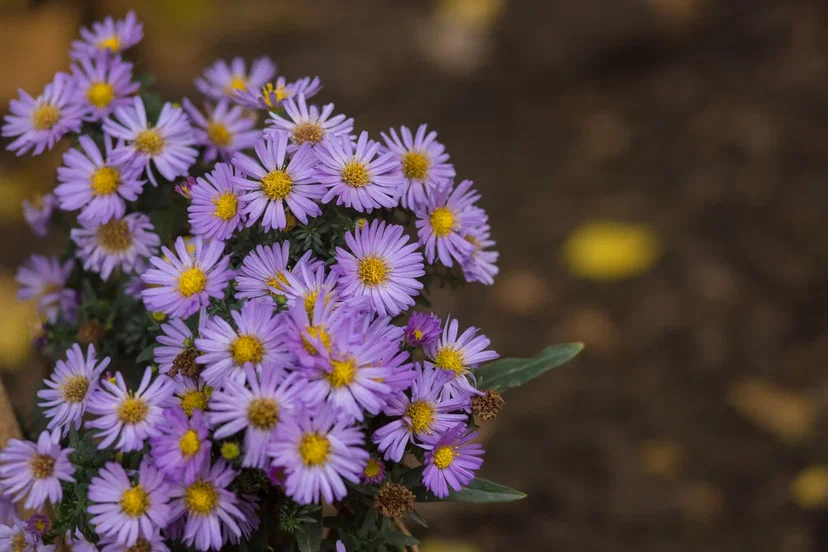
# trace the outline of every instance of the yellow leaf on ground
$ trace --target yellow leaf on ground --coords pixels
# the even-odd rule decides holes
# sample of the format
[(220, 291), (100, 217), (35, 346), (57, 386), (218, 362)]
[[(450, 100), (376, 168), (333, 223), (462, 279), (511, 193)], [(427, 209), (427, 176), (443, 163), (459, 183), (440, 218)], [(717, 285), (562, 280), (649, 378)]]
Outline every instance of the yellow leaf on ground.
[(586, 279), (608, 281), (633, 278), (647, 272), (655, 263), (661, 254), (660, 240), (653, 230), (644, 225), (608, 220), (587, 221), (576, 228), (564, 244), (563, 254), (566, 265), (570, 272), (577, 277)]
[(809, 434), (817, 418), (817, 406), (812, 398), (803, 393), (783, 389), (770, 383), (757, 380), (747, 379), (736, 383), (728, 390), (728, 400), (741, 414), (756, 424), (787, 441), (800, 440)]

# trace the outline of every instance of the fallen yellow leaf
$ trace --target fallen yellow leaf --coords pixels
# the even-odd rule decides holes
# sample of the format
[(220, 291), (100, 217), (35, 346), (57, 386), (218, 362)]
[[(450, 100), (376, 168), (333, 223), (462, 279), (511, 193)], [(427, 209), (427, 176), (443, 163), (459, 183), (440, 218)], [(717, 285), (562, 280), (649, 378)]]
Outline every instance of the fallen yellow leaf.
[(728, 391), (728, 400), (741, 414), (756, 424), (788, 441), (800, 440), (809, 434), (817, 418), (817, 408), (812, 398), (803, 393), (783, 389), (770, 383), (749, 379), (736, 382)]

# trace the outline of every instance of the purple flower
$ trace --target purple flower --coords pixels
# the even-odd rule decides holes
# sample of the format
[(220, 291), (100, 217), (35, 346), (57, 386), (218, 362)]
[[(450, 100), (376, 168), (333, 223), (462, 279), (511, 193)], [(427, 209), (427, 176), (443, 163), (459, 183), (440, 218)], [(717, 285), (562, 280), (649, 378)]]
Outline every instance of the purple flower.
[[(320, 294), (325, 295), (330, 299), (336, 298), (337, 274), (333, 271), (327, 271), (324, 264), (312, 264), (299, 262), (292, 271), (284, 273), (287, 284), (283, 285), (278, 291), (283, 291), (286, 298), (288, 306), (292, 306), (297, 302), (302, 302), (310, 318), (312, 318), (317, 298)], [(317, 266), (313, 270), (312, 266)]]
[(77, 149), (72, 149), (64, 155), (64, 166), (59, 167), (57, 172), (59, 184), (55, 189), (55, 193), (59, 200), (61, 209), (68, 211), (82, 209), (78, 219), (82, 222), (95, 222), (106, 223), (112, 218), (120, 218), (124, 216), (127, 201), (135, 201), (141, 192), (145, 182), (140, 179), (143, 168), (136, 164), (118, 164), (112, 162), (112, 139), (108, 136), (104, 136), (106, 159), (102, 156), (98, 147), (90, 137), (82, 135), (78, 140), (83, 152)]
[(38, 303), (38, 313), (45, 317), (51, 323), (56, 322), (61, 314), (68, 321), (73, 321), (77, 307), (77, 292), (64, 287), (67, 279), (74, 269), (74, 261), (71, 259), (61, 264), (56, 256), (47, 257), (40, 255), (32, 255), (17, 271), (16, 280), (19, 284), (18, 298), (22, 300), (37, 299)]
[(153, 459), (156, 467), (173, 481), (181, 480), (187, 484), (193, 483), (197, 475), (205, 466), (209, 465), (211, 444), (209, 437), (209, 427), (201, 409), (192, 410), (190, 418), (181, 407), (164, 409), (163, 420), (155, 426), (155, 432), (150, 438)]
[(60, 445), (61, 432), (56, 429), (51, 432), (47, 431), (41, 432), (36, 443), (11, 438), (0, 454), (0, 487), (5, 495), (12, 496), (14, 501), (19, 501), (26, 497), (24, 507), (28, 509), (40, 509), (48, 501), (53, 504), (59, 503), (63, 496), (61, 482), (76, 482), (72, 475), (76, 469), (69, 461), (68, 456), (75, 450), (70, 448), (62, 449)]
[(244, 516), (238, 520), (238, 525), (242, 535), (237, 535), (228, 529), (226, 525), (222, 527), (222, 539), (226, 542), (238, 545), (242, 541), (249, 542), (251, 534), (259, 527), (261, 521), (258, 512), (258, 504), (259, 500), (257, 496), (239, 494), (237, 506)]
[(321, 88), (319, 77), (303, 77), (291, 83), (287, 83), (286, 79), (280, 75), (274, 84), (270, 81), (260, 88), (254, 88), (235, 91), (232, 96), (233, 100), (240, 105), (254, 110), (277, 109), (282, 106), (284, 101), (292, 97), (303, 95), (307, 98), (314, 96)]
[(370, 303), (374, 311), (383, 316), (387, 314), (394, 316), (414, 305), (413, 297), (417, 295), (424, 285), (415, 278), (425, 276), (423, 257), (418, 248), (418, 243), (408, 243), (409, 238), (404, 232), (404, 227), (397, 225), (387, 225), (384, 221), (374, 220), (367, 228), (357, 229), (344, 235), (348, 250), (337, 246), (335, 271), (339, 274), (339, 285), (343, 298), (366, 296), (370, 298)]
[(406, 326), (404, 335), (406, 343), (413, 346), (425, 346), (430, 344), (438, 339), (441, 331), (441, 321), (435, 314), (429, 313), (413, 312)]
[(47, 427), (51, 430), (59, 427), (65, 435), (73, 424), (78, 430), (89, 401), (98, 388), (101, 375), (110, 362), (110, 358), (106, 357), (98, 362), (94, 346), (88, 345), (86, 358), (79, 344), (74, 344), (66, 352), (66, 361), (58, 359), (53, 374), (43, 381), (47, 388), (37, 392), (37, 396), (44, 401), (38, 403), (45, 417), (51, 419)]
[(17, 519), (17, 509), (16, 505), (12, 499), (0, 493), (0, 526), (5, 525), (10, 526), (13, 519)]
[(78, 246), (77, 257), (83, 261), (84, 270), (99, 273), (102, 280), (107, 281), (114, 269), (120, 268), (125, 274), (144, 266), (144, 261), (157, 253), (160, 240), (146, 214), (135, 212), (120, 218), (113, 218), (104, 224), (82, 221), (82, 228), (71, 229), (70, 237)]
[(188, 377), (178, 375), (171, 380), (174, 387), (174, 395), (177, 403), (182, 409), (187, 416), (193, 416), (194, 412), (199, 410), (206, 411), (208, 407), (213, 390), (212, 388), (199, 379), (195, 380)]
[(345, 545), (343, 544), (341, 540), (337, 540), (336, 543), (336, 552), (347, 552)]
[(423, 482), (426, 488), (431, 491), (439, 498), (445, 498), (449, 495), (448, 486), (458, 493), (474, 479), (474, 472), (479, 469), (483, 462), (482, 456), (485, 451), (480, 444), (471, 444), (470, 441), (477, 437), (477, 433), (472, 431), (461, 423), (441, 435), (435, 434), (424, 437), (425, 443), (419, 446), (427, 450), (425, 457), (425, 469), (423, 473)]
[[(288, 269), (290, 245), (287, 241), (269, 246), (259, 245), (244, 257), (239, 273), (236, 279), (236, 299), (252, 299), (282, 294), (285, 288), (289, 283), (286, 276)], [(312, 251), (306, 251), (296, 264), (296, 266), (303, 264), (316, 268), (320, 267), (320, 262), (311, 259)]]
[(146, 171), (151, 184), (158, 185), (150, 165), (151, 161), (159, 173), (168, 181), (174, 181), (176, 177), (187, 175), (189, 169), (196, 161), (197, 153), (194, 136), (187, 117), (181, 108), (174, 107), (169, 102), (165, 103), (155, 125), (148, 122), (144, 104), (139, 95), (133, 99), (133, 106), (118, 107), (114, 112), (115, 119), (111, 118), (104, 119), (103, 128), (105, 133), (120, 140), (124, 140), (129, 143), (112, 151), (112, 161), (119, 164), (134, 163)]
[(142, 291), (142, 297), (147, 308), (154, 312), (160, 311), (170, 316), (186, 318), (198, 311), (200, 307), (209, 305), (210, 298), (222, 298), (227, 284), (234, 274), (229, 267), (230, 256), (222, 256), (224, 244), (218, 241), (212, 241), (205, 244), (201, 237), (196, 238), (194, 255), (189, 254), (183, 237), (178, 237), (175, 244), (176, 255), (165, 247), (161, 248), (166, 259), (152, 257), (149, 262), (155, 267), (145, 271), (142, 276), (143, 281), (154, 286)]
[(183, 106), (192, 123), (196, 144), (205, 147), (204, 160), (212, 163), (220, 153), (222, 159), (229, 160), (235, 152), (253, 147), (260, 138), (262, 134), (260, 130), (255, 129), (255, 120), (246, 115), (240, 106), (231, 106), (226, 98), (221, 99), (214, 107), (205, 102), (206, 117), (188, 99), (184, 97)]
[(51, 552), (56, 548), (53, 546), (40, 546), (40, 539), (28, 534), (24, 522), (15, 515), (8, 522), (0, 525), (0, 550), (12, 552)]
[(499, 354), (489, 348), (490, 340), (483, 335), (477, 335), (478, 329), (472, 326), (458, 337), (458, 323), (456, 319), (448, 318), (441, 337), (437, 342), (431, 344), (425, 348), (426, 358), (437, 368), (454, 373), (454, 377), (446, 383), (443, 391), (444, 395), (451, 397), (467, 397), (472, 394), (479, 394), (467, 377), (471, 371), (481, 363), (498, 358)]
[(320, 143), (315, 151), (319, 159), (315, 178), (328, 189), (321, 201), (327, 203), (337, 197), (336, 204), (351, 207), (359, 212), (369, 212), (379, 207), (392, 208), (398, 205), (403, 185), (403, 176), (390, 153), (381, 154), (375, 159), (380, 147), (379, 143), (368, 139), (368, 133), (363, 131), (358, 138), (355, 148), (348, 136), (331, 137)]
[(170, 497), (170, 487), (163, 474), (154, 467), (149, 459), (144, 459), (139, 466), (136, 482), (132, 482), (122, 466), (114, 462), (109, 462), (100, 470), (99, 475), (91, 479), (88, 494), (90, 504), (87, 508), (88, 513), (92, 515), (90, 521), (99, 535), (111, 538), (119, 545), (134, 546), (139, 538), (151, 539), (159, 529), (165, 527), (171, 519), (171, 510), (168, 504)]
[(452, 377), (442, 371), (426, 366), (417, 368), (417, 376), (412, 385), (410, 398), (402, 393), (395, 394), (389, 399), (389, 403), (384, 409), (384, 414), (400, 418), (379, 428), (374, 434), (372, 439), (387, 460), (398, 462), (402, 460), (407, 443), (415, 443), (415, 438), (422, 439), (429, 435), (445, 432), (456, 424), (467, 419), (467, 414), (453, 414), (452, 412), (466, 408), (468, 404), (468, 398), (443, 400), (440, 396), (444, 384)]
[(2, 131), (3, 137), (18, 137), (5, 148), (10, 151), (15, 151), (18, 156), (22, 155), (33, 149), (33, 155), (39, 155), (46, 149), (50, 149), (68, 132), (80, 132), (85, 109), (74, 102), (75, 86), (70, 76), (64, 73), (58, 73), (52, 82), (46, 85), (42, 94), (35, 99), (23, 91), (19, 91), (19, 99), (10, 101), (9, 114), (5, 116)]
[(143, 37), (143, 29), (134, 12), (130, 11), (124, 20), (114, 20), (110, 17), (106, 17), (103, 22), (96, 22), (92, 24), (92, 31), (84, 27), (80, 29), (82, 40), (73, 40), (71, 55), (73, 59), (82, 59), (95, 56), (100, 52), (119, 53), (130, 48), (140, 42)]
[(213, 171), (197, 179), (197, 185), (191, 189), (191, 202), (188, 208), (189, 220), (193, 233), (202, 236), (206, 239), (226, 240), (232, 236), (235, 231), (242, 228), (241, 210), (239, 208), (239, 197), (243, 192), (236, 185), (236, 180), (233, 167), (224, 163), (218, 163)]
[(374, 485), (380, 484), (385, 480), (386, 474), (386, 470), (384, 462), (380, 459), (372, 456), (368, 460), (362, 474), (362, 480), (365, 484)]
[(205, 69), (202, 77), (196, 78), (195, 85), (203, 94), (217, 100), (227, 97), (231, 97), (236, 91), (253, 90), (259, 89), (274, 77), (276, 73), (276, 65), (267, 57), (261, 57), (254, 60), (248, 73), (244, 59), (236, 56), (229, 64), (223, 60), (218, 60), (211, 66)]
[(347, 136), (352, 132), (354, 120), (341, 114), (332, 116), (335, 104), (331, 103), (323, 106), (321, 110), (315, 105), (308, 106), (304, 94), (299, 94), (296, 99), (290, 98), (284, 101), (283, 107), (288, 118), (284, 118), (277, 113), (273, 112), (268, 122), (272, 125), (264, 132), (287, 131), (291, 136), (291, 143), (288, 147), (288, 151), (294, 151), (302, 144), (307, 142), (314, 146), (318, 144), (328, 137), (332, 138), (343, 135)]
[(86, 119), (90, 121), (100, 121), (112, 113), (116, 108), (126, 106), (131, 103), (129, 98), (139, 90), (141, 84), (132, 81), (132, 64), (122, 61), (119, 55), (114, 56), (103, 53), (99, 53), (94, 57), (79, 59), (79, 65), (73, 65), (72, 70), (75, 81), (76, 93), (75, 102), (84, 107), (87, 112)]
[[(139, 537), (134, 546), (127, 546), (120, 544), (115, 540), (110, 538), (102, 538), (100, 544), (101, 548), (101, 552), (169, 552), (169, 548), (166, 546), (164, 537), (158, 529), (155, 529), (151, 537)], [(90, 552), (97, 552), (98, 549), (91, 544)], [(73, 547), (72, 552), (85, 552), (84, 550), (78, 551)]]
[(245, 370), (247, 385), (242, 385), (230, 380), (225, 381), (223, 390), (214, 393), (210, 405), (208, 420), (215, 426), (214, 439), (224, 439), (244, 430), (244, 459), (241, 466), (259, 469), (266, 469), (268, 462), (266, 453), (268, 444), (277, 428), (291, 417), (299, 399), (298, 379), (292, 375), (283, 380), (275, 370), (262, 370), (258, 376), (254, 369), (248, 366)]
[(303, 366), (310, 367), (319, 362), (325, 362), (319, 351), (329, 351), (332, 343), (332, 338), (344, 318), (355, 313), (344, 304), (332, 299), (329, 294), (324, 292), (316, 295), (309, 314), (303, 302), (294, 302), (289, 308), (288, 314), (283, 318), (286, 328), (285, 341), (289, 350), (294, 354)]
[(26, 532), (39, 538), (51, 530), (51, 522), (49, 518), (39, 513), (33, 513), (26, 521)]
[(50, 193), (43, 196), (39, 196), (32, 202), (25, 200), (22, 201), (23, 214), (25, 220), (34, 234), (40, 237), (45, 237), (48, 233), (52, 217), (53, 211), (57, 201), (54, 195)]
[(127, 389), (124, 379), (120, 372), (115, 372), (115, 382), (105, 379), (101, 381), (101, 388), (90, 398), (87, 411), (99, 417), (86, 422), (86, 427), (101, 430), (99, 436), (103, 438), (97, 447), (102, 450), (115, 443), (115, 448), (122, 452), (128, 452), (141, 449), (148, 436), (154, 433), (156, 427), (162, 418), (162, 408), (168, 404), (172, 393), (170, 379), (165, 376), (158, 377), (151, 384), (152, 370), (147, 366), (137, 392), (132, 392)]
[(329, 503), (343, 499), (348, 494), (343, 479), (357, 484), (363, 471), (369, 455), (363, 448), (364, 440), (362, 429), (337, 418), (332, 409), (323, 409), (313, 414), (304, 409), (281, 425), (268, 449), (268, 454), (273, 459), (272, 466), (285, 468), (286, 476), (284, 487), (287, 495), (300, 504), (318, 503), (322, 499)]
[(475, 208), (474, 203), (481, 197), (476, 191), (471, 190), (472, 182), (465, 180), (453, 190), (448, 187), (436, 191), (427, 198), (427, 202), (416, 209), (419, 242), (425, 246), (426, 258), (432, 264), (437, 257), (446, 267), (451, 267), (454, 259), (461, 263), (473, 252), (475, 246), (464, 238), (472, 227), (486, 223), (486, 215), (481, 209)]
[(68, 548), (72, 552), (99, 552), (98, 548), (95, 545), (88, 542), (82, 532), (76, 527), (73, 534), (71, 530), (67, 530), (64, 536), (64, 541)]
[(234, 157), (232, 162), (243, 174), (255, 180), (249, 180), (242, 176), (236, 178), (236, 183), (239, 188), (248, 192), (240, 198), (245, 203), (244, 214), (248, 217), (246, 225), (251, 226), (261, 218), (264, 229), (284, 229), (287, 225), (285, 203), (296, 218), (306, 225), (309, 216), (314, 217), (321, 214), (321, 209), (313, 200), (322, 198), (323, 190), (314, 179), (314, 168), (317, 161), (310, 144), (303, 144), (287, 162), (287, 149), (288, 133), (276, 132), (256, 143), (255, 148), (259, 161), (238, 152)]
[(470, 228), (465, 239), (475, 247), (461, 265), (466, 282), (479, 282), (488, 285), (492, 285), (499, 270), (496, 264), (499, 255), (498, 251), (491, 251), (486, 249), (494, 246), (495, 242), (490, 239), (490, 228), (488, 224)]

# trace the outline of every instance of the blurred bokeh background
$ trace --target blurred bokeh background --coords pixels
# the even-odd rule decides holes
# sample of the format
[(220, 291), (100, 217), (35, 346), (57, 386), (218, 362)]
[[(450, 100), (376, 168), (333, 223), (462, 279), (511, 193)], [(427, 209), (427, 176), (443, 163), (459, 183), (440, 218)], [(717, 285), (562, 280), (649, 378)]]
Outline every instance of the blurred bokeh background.
[[(425, 511), (431, 525), (423, 551), (456, 552), (523, 550), (634, 551), (823, 551), (828, 549), (828, 239), (828, 8), (824, 0), (451, 0), (416, 1), (356, 0), (0, 1), (0, 112), (19, 87), (36, 94), (57, 70), (68, 69), (68, 46), (79, 25), (134, 8), (145, 25), (145, 39), (137, 50), (139, 73), (153, 73), (165, 98), (196, 97), (192, 79), (217, 57), (270, 55), (288, 78), (319, 74), (325, 86), (317, 102), (330, 102), (370, 132), (427, 122), (438, 130), (461, 176), (477, 182), (501, 253), (501, 273), (495, 287), (471, 286), (435, 301), (441, 315), (450, 313), (484, 329), (501, 355), (530, 356), (549, 343), (580, 340), (587, 344), (581, 358), (506, 396), (506, 411), (485, 429), (488, 452), (482, 475), (529, 493), (522, 502), (482, 507), (439, 505)], [(14, 403), (25, 411), (42, 368), (28, 347), (32, 307), (15, 301), (14, 269), (32, 250), (47, 251), (55, 245), (32, 238), (21, 218), (20, 201), (52, 188), (60, 151), (44, 157), (17, 159), (3, 151), (0, 168), (0, 366)]]

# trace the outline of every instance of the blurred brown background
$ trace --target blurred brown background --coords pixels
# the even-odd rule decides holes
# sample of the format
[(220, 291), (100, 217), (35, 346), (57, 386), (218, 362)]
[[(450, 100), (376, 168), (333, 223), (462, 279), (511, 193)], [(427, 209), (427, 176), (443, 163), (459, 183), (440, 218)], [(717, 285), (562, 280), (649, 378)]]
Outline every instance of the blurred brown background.
[[(482, 475), (528, 492), (523, 502), (485, 507), (438, 506), (429, 509), (431, 551), (823, 551), (828, 549), (828, 423), (828, 331), (828, 245), (825, 216), (828, 199), (828, 12), (824, 0), (443, 0), (413, 2), (308, 0), (28, 2), (0, 0), (0, 104), (4, 109), (18, 86), (36, 94), (56, 70), (68, 68), (68, 47), (78, 25), (135, 8), (145, 25), (145, 39), (136, 52), (141, 72), (153, 73), (166, 98), (197, 97), (191, 80), (217, 57), (270, 55), (289, 79), (318, 74), (326, 87), (316, 101), (331, 102), (370, 132), (427, 122), (438, 130), (461, 176), (476, 181), (501, 251), (501, 274), (494, 288), (475, 286), (438, 298), (439, 312), (483, 328), (503, 356), (531, 355), (552, 342), (582, 340), (588, 348), (580, 359), (507, 396), (506, 412), (484, 431), (489, 450)], [(0, 359), (15, 402), (24, 406), (38, 371), (18, 369), (38, 365), (24, 346), (30, 307), (14, 302), (13, 270), (36, 245), (21, 220), (19, 200), (52, 187), (59, 155), (18, 160), (5, 153), (0, 158), (0, 214), (4, 243), (0, 250)]]

